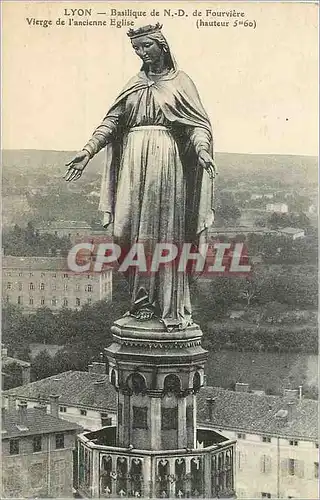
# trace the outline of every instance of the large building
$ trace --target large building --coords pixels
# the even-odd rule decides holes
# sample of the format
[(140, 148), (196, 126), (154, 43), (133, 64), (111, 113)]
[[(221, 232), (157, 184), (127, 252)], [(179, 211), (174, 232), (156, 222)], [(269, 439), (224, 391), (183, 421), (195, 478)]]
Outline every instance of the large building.
[(305, 237), (305, 231), (302, 229), (290, 227), (286, 227), (284, 228), (278, 229), (277, 233), (281, 236), (283, 236), (292, 240), (300, 239)]
[(20, 401), (26, 401), (29, 409), (39, 405), (39, 401), (47, 406), (47, 411), (49, 411), (50, 405), (50, 395), (55, 394), (59, 396), (58, 400), (58, 407), (59, 417), (78, 424), (82, 426), (84, 430), (88, 430), (92, 431), (100, 429), (105, 426), (116, 425), (117, 413), (117, 394), (113, 387), (109, 382), (109, 378), (106, 374), (106, 364), (96, 362), (89, 366), (89, 372), (73, 371), (65, 372), (18, 387), (3, 392), (4, 405), (7, 407), (12, 406), (17, 407)]
[(74, 221), (60, 220), (41, 224), (36, 227), (37, 232), (40, 234), (49, 234), (57, 236), (61, 238), (65, 237), (70, 239), (71, 243), (72, 242), (81, 237), (88, 236), (90, 235), (92, 230), (90, 225), (84, 221)]
[(6, 409), (2, 408), (2, 424), (1, 428), (2, 440), (2, 498), (63, 498), (70, 498), (73, 494), (74, 471), (73, 464), (73, 453), (75, 448), (76, 434), (81, 431), (81, 427), (77, 425), (58, 418), (54, 402), (50, 414), (46, 414), (46, 407), (39, 406), (33, 409), (27, 409), (27, 405), (22, 402), (17, 409), (10, 408)]
[(319, 457), (318, 442), (318, 401), (302, 398), (297, 390), (287, 390), (282, 397), (251, 393), (247, 384), (236, 384), (236, 392), (218, 388), (206, 387), (199, 393), (198, 402), (199, 422), (205, 422), (211, 428), (237, 441), (236, 466), (236, 488), (237, 498), (255, 499), (262, 498), (294, 498), (313, 499), (318, 498), (319, 483), (318, 478)]
[(112, 268), (107, 268), (100, 272), (80, 273), (76, 274), (67, 268), (67, 259), (52, 257), (28, 257), (6, 256), (3, 259), (3, 271), (2, 294), (4, 303), (9, 303), (20, 306), (24, 312), (32, 312), (41, 307), (47, 307), (56, 312), (63, 307), (74, 309), (80, 309), (85, 303), (89, 305), (101, 300), (112, 300)]
[(270, 203), (266, 205), (266, 210), (267, 212), (284, 213), (288, 213), (288, 205), (285, 203)]

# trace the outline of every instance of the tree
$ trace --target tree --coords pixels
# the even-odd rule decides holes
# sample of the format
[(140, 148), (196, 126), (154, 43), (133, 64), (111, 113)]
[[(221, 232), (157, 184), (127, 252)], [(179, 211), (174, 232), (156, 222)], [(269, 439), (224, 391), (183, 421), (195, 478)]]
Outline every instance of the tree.
[(31, 377), (33, 381), (42, 379), (58, 373), (55, 368), (52, 357), (48, 353), (45, 349), (44, 351), (40, 352), (36, 355), (32, 361), (31, 366)]

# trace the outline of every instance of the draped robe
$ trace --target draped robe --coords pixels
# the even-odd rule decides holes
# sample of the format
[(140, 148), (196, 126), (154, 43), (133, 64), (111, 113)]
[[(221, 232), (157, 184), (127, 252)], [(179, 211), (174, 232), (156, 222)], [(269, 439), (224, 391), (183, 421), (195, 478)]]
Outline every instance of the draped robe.
[[(128, 250), (136, 242), (143, 242), (151, 252), (157, 242), (173, 243), (181, 247), (185, 242), (196, 243), (213, 221), (213, 183), (208, 174), (197, 162), (199, 151), (204, 150), (213, 154), (211, 125), (192, 81), (184, 72), (175, 69), (154, 81), (142, 71), (130, 80), (84, 148), (93, 156), (102, 148), (106, 147), (106, 159), (102, 180), (99, 210), (111, 215), (114, 226), (114, 241)], [(191, 322), (191, 309), (188, 280), (186, 274), (178, 271), (175, 266), (165, 266), (145, 277), (134, 267), (129, 276), (131, 298), (134, 305), (142, 288), (146, 293), (150, 304), (154, 306), (159, 318), (167, 325), (183, 328)]]

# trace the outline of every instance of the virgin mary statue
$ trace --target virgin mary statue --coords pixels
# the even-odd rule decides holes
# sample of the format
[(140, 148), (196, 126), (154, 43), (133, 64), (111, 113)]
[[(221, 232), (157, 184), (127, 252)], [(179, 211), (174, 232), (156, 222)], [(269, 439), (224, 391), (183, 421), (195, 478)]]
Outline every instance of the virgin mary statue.
[[(142, 61), (141, 71), (128, 82), (86, 145), (70, 162), (64, 178), (68, 181), (77, 180), (92, 157), (105, 147), (106, 157), (102, 180), (99, 210), (104, 213), (104, 228), (113, 223), (114, 242), (129, 250), (134, 243), (142, 242), (151, 254), (157, 243), (172, 243), (180, 247), (187, 241), (195, 245), (213, 222), (213, 182), (215, 171), (213, 156), (212, 133), (210, 122), (191, 79), (177, 67), (167, 42), (161, 31), (162, 25), (156, 24), (129, 31), (128, 35), (134, 50)], [(141, 273), (135, 266), (128, 276), (131, 298), (130, 314), (141, 320), (157, 318), (169, 329), (185, 329), (192, 321), (188, 276), (173, 265), (160, 267), (156, 273)]]

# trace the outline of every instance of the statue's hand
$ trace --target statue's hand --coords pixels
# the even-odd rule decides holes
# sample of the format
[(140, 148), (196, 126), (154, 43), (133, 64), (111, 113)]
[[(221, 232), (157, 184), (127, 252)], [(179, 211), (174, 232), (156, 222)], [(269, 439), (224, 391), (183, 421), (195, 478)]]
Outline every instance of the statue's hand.
[(66, 166), (69, 167), (64, 176), (65, 180), (68, 181), (76, 180), (80, 178), (82, 174), (90, 159), (90, 154), (85, 150), (81, 150), (83, 151), (78, 152), (74, 158), (68, 163), (67, 162)]
[(210, 179), (214, 179), (216, 175), (216, 169), (215, 164), (213, 159), (207, 151), (203, 150), (202, 149), (199, 153), (198, 158), (199, 165), (207, 171), (209, 175)]

